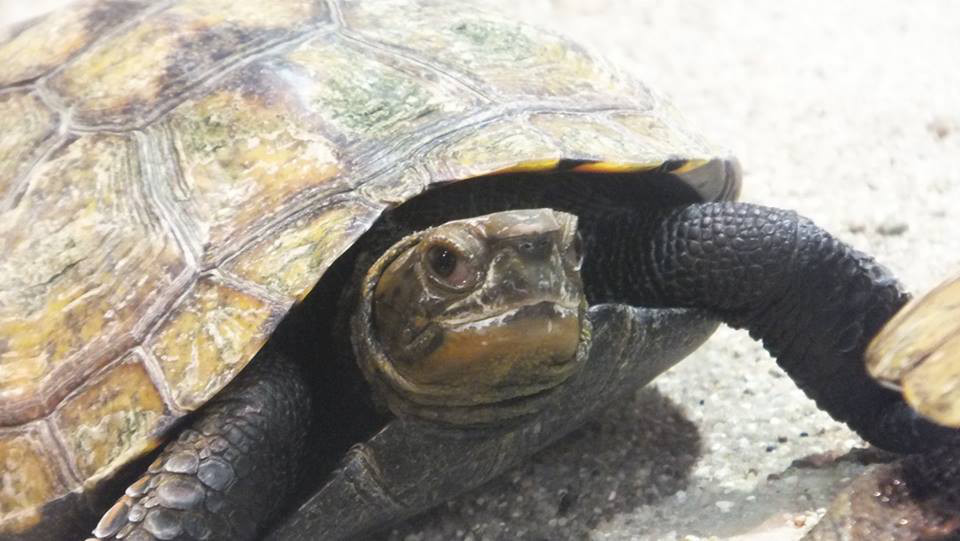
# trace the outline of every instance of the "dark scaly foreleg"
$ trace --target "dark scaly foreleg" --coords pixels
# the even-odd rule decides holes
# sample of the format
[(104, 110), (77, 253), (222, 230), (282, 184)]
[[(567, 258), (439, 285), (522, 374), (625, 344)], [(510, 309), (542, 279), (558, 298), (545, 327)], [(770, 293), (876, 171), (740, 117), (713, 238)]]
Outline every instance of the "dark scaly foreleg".
[(125, 494), (103, 517), (93, 532), (97, 539), (153, 540), (240, 540), (257, 538), (294, 491), (303, 462), (309, 425), (310, 399), (297, 366), (276, 353), (267, 350), (258, 355), (241, 375), (200, 411), (187, 428), (166, 447), (144, 475), (127, 489)]

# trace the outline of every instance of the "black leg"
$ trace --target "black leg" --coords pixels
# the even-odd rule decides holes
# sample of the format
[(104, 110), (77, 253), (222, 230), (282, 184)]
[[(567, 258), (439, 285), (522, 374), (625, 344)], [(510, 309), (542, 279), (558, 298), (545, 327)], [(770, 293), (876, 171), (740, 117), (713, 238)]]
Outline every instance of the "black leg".
[[(735, 328), (746, 328), (776, 358), (778, 363), (819, 406), (879, 447), (898, 452), (914, 452), (960, 441), (960, 432), (939, 427), (917, 416), (897, 393), (882, 387), (868, 376), (862, 356), (868, 342), (908, 298), (891, 274), (867, 255), (858, 252), (793, 212), (739, 203), (716, 203), (687, 206), (657, 219), (640, 217), (619, 227), (633, 227), (633, 237), (642, 239), (634, 251), (636, 273), (622, 278), (621, 289), (628, 292), (632, 304), (699, 307), (709, 309)], [(622, 234), (615, 238), (632, 238)]]
[(97, 539), (152, 540), (241, 540), (257, 538), (294, 491), (303, 460), (309, 423), (310, 399), (298, 367), (274, 352), (261, 352), (244, 372), (198, 414), (176, 440), (169, 443), (149, 469), (103, 517), (93, 533)]

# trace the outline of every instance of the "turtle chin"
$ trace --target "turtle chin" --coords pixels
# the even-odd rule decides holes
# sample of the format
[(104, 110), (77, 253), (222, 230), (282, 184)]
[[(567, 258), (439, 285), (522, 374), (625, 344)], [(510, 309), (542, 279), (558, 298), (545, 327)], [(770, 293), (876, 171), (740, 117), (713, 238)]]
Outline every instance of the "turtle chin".
[(466, 321), (441, 321), (424, 331), (434, 337), (429, 341), (431, 348), (412, 363), (397, 363), (397, 371), (427, 394), (420, 400), (463, 406), (504, 401), (540, 393), (564, 382), (577, 368), (576, 356), (583, 326), (583, 309), (581, 305), (550, 301), (539, 301)]
[(588, 356), (590, 328), (585, 316), (587, 305), (541, 301), (467, 321), (430, 323), (416, 340), (431, 351), (412, 363), (398, 360), (387, 355), (381, 344), (372, 339), (358, 343), (358, 352), (368, 361), (360, 363), (379, 396), (394, 414), (409, 419), (461, 426), (493, 426), (506, 427), (549, 406), (554, 393), (582, 368)]

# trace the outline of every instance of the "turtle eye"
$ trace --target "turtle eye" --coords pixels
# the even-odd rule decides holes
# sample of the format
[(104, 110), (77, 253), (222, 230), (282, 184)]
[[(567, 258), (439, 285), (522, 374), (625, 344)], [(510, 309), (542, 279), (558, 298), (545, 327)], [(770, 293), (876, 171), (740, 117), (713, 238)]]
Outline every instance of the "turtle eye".
[(444, 286), (461, 289), (469, 285), (476, 276), (471, 270), (468, 258), (460, 250), (445, 243), (438, 243), (429, 247), (425, 254), (425, 263), (434, 279)]
[(427, 257), (430, 268), (436, 275), (442, 278), (448, 278), (453, 274), (459, 261), (456, 252), (445, 246), (439, 245), (435, 245), (427, 252)]

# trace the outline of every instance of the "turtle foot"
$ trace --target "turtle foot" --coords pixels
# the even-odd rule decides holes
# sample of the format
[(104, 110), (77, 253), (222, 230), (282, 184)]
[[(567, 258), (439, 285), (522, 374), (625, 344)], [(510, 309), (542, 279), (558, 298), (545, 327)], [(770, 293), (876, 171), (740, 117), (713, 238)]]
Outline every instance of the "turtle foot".
[(142, 477), (127, 488), (125, 494), (106, 512), (93, 532), (94, 541), (119, 539), (143, 541), (168, 540), (247, 540), (257, 538), (280, 510), (279, 503), (289, 498), (297, 483), (304, 453), (310, 401), (298, 369), (279, 355), (262, 352), (244, 372), (213, 401), (205, 407), (185, 430), (167, 446)]
[(822, 520), (804, 537), (804, 541), (901, 541), (905, 540), (936, 541), (960, 540), (960, 447), (943, 447), (927, 453), (909, 456), (895, 462), (873, 466), (862, 476), (851, 483), (835, 500)]

